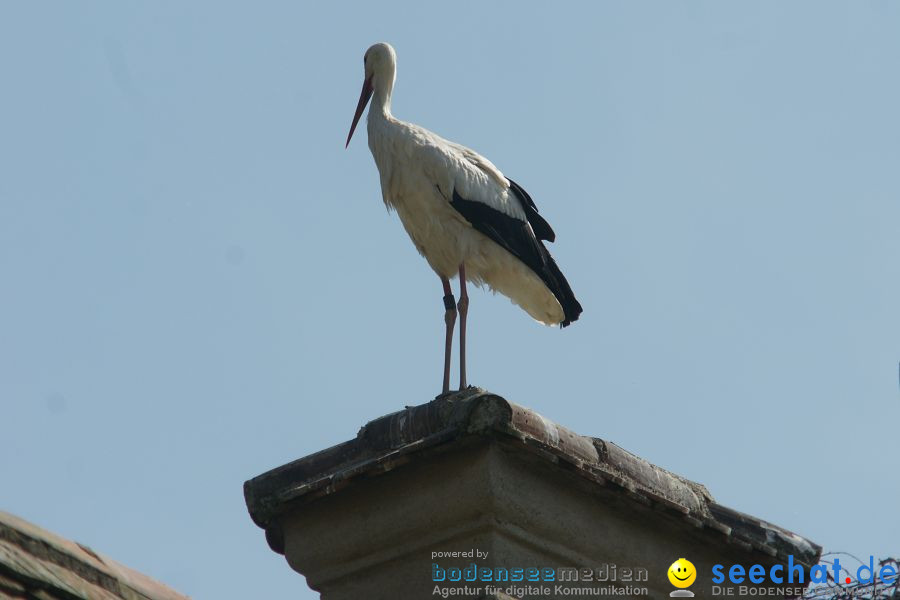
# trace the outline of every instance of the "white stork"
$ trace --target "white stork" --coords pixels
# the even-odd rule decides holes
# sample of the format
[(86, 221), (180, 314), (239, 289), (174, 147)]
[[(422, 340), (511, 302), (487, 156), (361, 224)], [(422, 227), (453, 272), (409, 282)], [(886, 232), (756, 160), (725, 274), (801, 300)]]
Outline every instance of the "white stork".
[[(568, 283), (541, 240), (554, 241), (555, 234), (525, 190), (502, 174), (490, 161), (470, 149), (446, 140), (419, 126), (396, 119), (391, 113), (391, 97), (396, 74), (396, 53), (390, 44), (378, 43), (367, 49), (364, 58), (365, 80), (346, 143), (347, 147), (369, 99), (374, 96), (367, 120), (369, 146), (380, 174), (383, 199), (388, 209), (395, 209), (415, 246), (443, 283), (446, 329), (443, 392), (449, 392), (450, 368), (453, 332), (458, 312), (460, 319), (460, 390), (466, 387), (465, 343), (468, 300), (466, 281), (487, 286), (509, 298), (540, 323), (565, 327), (577, 319), (583, 310)], [(460, 300), (455, 302), (449, 280), (459, 274)]]

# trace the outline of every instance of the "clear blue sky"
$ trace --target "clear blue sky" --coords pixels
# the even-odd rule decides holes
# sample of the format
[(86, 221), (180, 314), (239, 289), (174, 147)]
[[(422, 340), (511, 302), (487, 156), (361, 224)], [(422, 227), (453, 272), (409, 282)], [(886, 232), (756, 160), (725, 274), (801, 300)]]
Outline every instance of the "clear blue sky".
[(470, 307), (470, 380), (586, 434), (609, 439), (660, 465), (706, 485), (720, 502), (794, 530), (833, 550), (880, 555), (900, 553), (898, 454), (900, 317), (900, 4), (894, 2), (628, 2), (567, 5), (493, 3), (73, 2), (9, 2), (0, 5), (0, 397), (0, 507), (82, 542), (200, 599), (314, 598), (245, 513), (243, 480), (347, 438), (369, 419), (434, 397), (440, 384), (443, 322), (440, 285), (383, 203), (363, 127), (347, 151), (343, 146), (361, 84), (363, 51), (374, 41), (391, 41), (400, 56), (393, 112), (483, 153), (530, 192), (559, 235), (553, 251), (585, 308), (581, 321), (563, 331), (540, 327), (502, 297), (475, 292)]

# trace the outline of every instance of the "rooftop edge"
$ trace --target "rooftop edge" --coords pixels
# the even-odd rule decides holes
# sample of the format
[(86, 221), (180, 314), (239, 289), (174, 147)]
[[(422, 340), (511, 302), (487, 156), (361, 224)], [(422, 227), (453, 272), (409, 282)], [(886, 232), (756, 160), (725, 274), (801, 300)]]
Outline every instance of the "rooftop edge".
[(584, 478), (619, 490), (635, 501), (655, 506), (695, 527), (711, 530), (725, 537), (727, 542), (749, 551), (756, 550), (784, 560), (790, 555), (810, 566), (817, 563), (822, 547), (794, 533), (765, 521), (719, 505), (704, 486), (652, 464), (609, 441), (579, 435), (531, 410), (480, 388), (471, 388), (459, 392), (442, 395), (430, 402), (386, 415), (369, 422), (360, 429), (355, 439), (333, 446), (264, 473), (245, 482), (244, 491), (247, 507), (254, 522), (265, 530), (270, 547), (276, 552), (284, 553), (278, 517), (292, 508), (338, 491), (359, 477), (385, 472), (417, 453), (473, 436), (494, 436), (521, 445), (523, 452), (535, 452), (555, 461), (563, 461)]

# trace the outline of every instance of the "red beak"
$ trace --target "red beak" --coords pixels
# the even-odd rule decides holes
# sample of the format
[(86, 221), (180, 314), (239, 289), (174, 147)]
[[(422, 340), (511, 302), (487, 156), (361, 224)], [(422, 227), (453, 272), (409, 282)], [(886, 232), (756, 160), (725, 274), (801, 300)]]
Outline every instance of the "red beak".
[(371, 82), (371, 76), (364, 81), (356, 110), (348, 136), (346, 141), (345, 148), (349, 146), (349, 144), (358, 122), (373, 92), (373, 88)]

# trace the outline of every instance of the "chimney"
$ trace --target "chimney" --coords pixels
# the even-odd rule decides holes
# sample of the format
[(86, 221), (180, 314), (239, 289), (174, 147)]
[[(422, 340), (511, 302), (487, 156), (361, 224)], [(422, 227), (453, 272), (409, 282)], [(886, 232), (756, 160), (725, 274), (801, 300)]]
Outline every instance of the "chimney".
[[(822, 548), (780, 527), (717, 504), (705, 487), (654, 465), (608, 441), (579, 435), (532, 411), (483, 390), (472, 388), (376, 419), (362, 427), (356, 438), (264, 473), (244, 483), (245, 498), (252, 520), (265, 531), (268, 544), (326, 600), (386, 600), (461, 597), (502, 599), (596, 597), (657, 598), (726, 595), (757, 595), (728, 580), (731, 565), (758, 566), (767, 574), (777, 564), (785, 575), (778, 598), (799, 595), (809, 580), (809, 569), (818, 562)], [(673, 586), (669, 571), (680, 557), (690, 562), (697, 579), (688, 585)], [(715, 583), (713, 566), (723, 565), (725, 582)], [(755, 587), (746, 576), (740, 585)], [(759, 586), (776, 587), (768, 578)], [(793, 583), (785, 576), (794, 566)]]

